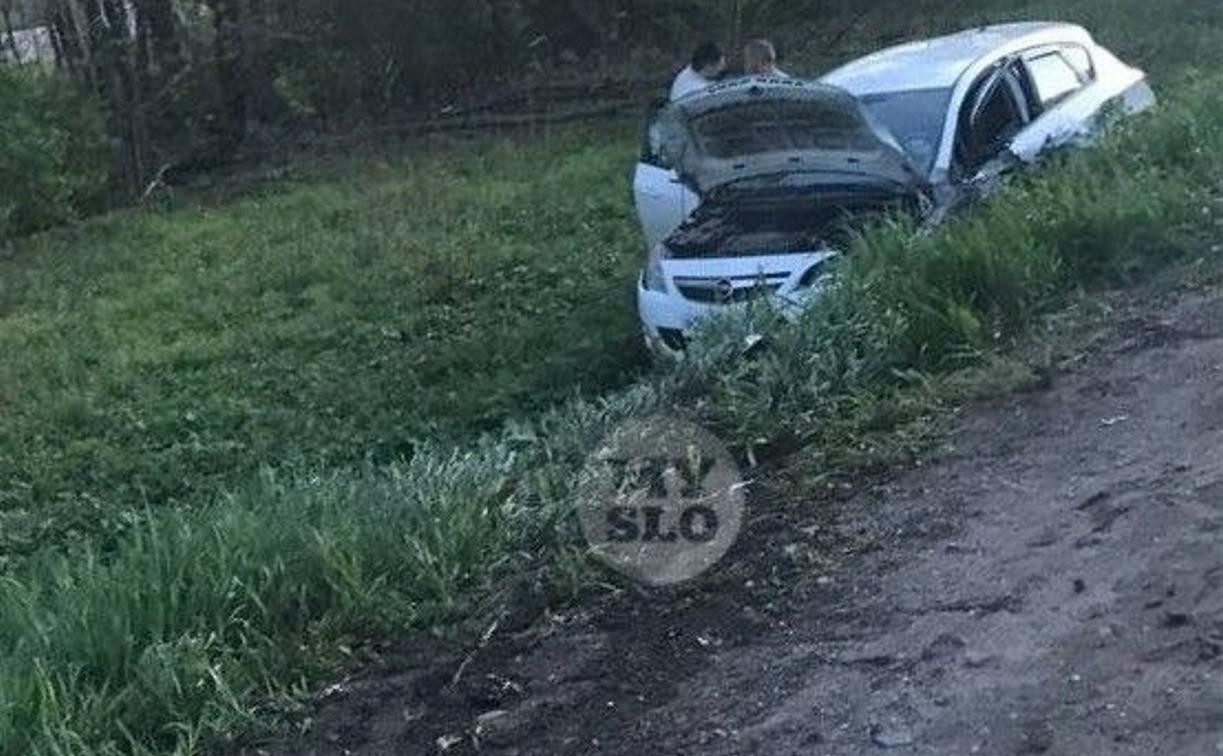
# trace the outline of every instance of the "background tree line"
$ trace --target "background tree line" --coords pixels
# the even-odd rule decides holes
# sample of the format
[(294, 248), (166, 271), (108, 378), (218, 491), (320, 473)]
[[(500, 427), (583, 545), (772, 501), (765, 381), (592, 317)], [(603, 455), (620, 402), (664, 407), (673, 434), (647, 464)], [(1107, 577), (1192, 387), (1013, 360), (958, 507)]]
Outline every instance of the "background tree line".
[[(0, 120), (0, 146), (21, 141), (16, 132), (28, 131), (25, 151), (59, 150), (31, 169), (0, 157), (3, 171), (47, 170), (50, 163), (91, 176), (103, 151), (110, 197), (137, 197), (156, 179), (202, 171), (226, 162), (254, 139), (269, 140), (292, 129), (339, 131), (359, 124), (414, 117), (454, 98), (503, 91), (532, 74), (542, 80), (564, 67), (571, 75), (595, 77), (621, 62), (620, 70), (663, 81), (672, 72), (658, 60), (679, 62), (696, 39), (710, 37), (732, 45), (746, 33), (768, 32), (797, 47), (812, 43), (813, 28), (835, 35), (837, 27), (888, 1), (818, 0), (0, 0), (0, 31), (12, 42), (16, 28), (38, 26), (48, 35), (54, 62), (0, 71), (0, 92), (7, 107)], [(0, 236), (7, 230), (45, 225), (63, 212), (14, 212), (20, 198), (0, 199)], [(73, 197), (68, 204), (87, 202), (74, 182), (58, 175), (37, 192)], [(65, 85), (84, 95), (84, 103), (71, 100)], [(623, 65), (653, 54), (650, 65)], [(11, 190), (21, 182), (17, 178), (0, 176)], [(52, 76), (29, 68), (54, 67)], [(104, 126), (104, 134), (86, 131), (97, 125)]]

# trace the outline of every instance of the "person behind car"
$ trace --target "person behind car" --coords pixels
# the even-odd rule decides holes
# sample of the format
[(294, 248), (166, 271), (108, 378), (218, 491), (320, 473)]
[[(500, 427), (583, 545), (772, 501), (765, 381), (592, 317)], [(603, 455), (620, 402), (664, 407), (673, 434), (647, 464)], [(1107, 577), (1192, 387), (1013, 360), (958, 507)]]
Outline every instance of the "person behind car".
[(706, 42), (697, 48), (689, 65), (680, 72), (673, 83), (670, 96), (673, 101), (686, 95), (705, 89), (720, 79), (726, 70), (726, 61), (724, 53), (716, 43)]
[(754, 39), (747, 42), (744, 47), (743, 55), (745, 74), (749, 76), (768, 76), (789, 78), (787, 74), (777, 68), (777, 55), (775, 46), (767, 39)]

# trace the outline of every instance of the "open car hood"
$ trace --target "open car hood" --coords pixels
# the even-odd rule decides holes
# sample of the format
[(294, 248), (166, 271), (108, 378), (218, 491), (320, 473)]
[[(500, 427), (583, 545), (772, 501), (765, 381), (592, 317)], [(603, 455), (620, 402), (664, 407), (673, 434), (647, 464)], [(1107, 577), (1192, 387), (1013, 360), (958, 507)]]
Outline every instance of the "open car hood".
[(744, 180), (815, 174), (867, 177), (902, 188), (924, 187), (924, 179), (887, 131), (875, 123), (850, 93), (826, 84), (790, 79), (757, 77), (716, 86), (674, 104), (679, 172), (705, 196)]

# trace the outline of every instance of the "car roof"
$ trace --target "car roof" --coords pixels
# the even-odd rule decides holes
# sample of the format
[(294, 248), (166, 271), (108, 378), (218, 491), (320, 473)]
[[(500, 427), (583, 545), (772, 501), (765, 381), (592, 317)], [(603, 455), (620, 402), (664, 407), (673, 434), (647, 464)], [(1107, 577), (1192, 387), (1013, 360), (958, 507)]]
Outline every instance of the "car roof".
[(1028, 22), (981, 27), (941, 37), (913, 42), (889, 48), (851, 62), (824, 76), (821, 81), (843, 88), (856, 95), (953, 87), (970, 67), (981, 59), (1001, 54), (1005, 51), (1044, 44), (1067, 43), (1092, 44), (1092, 38), (1086, 30), (1073, 24), (1044, 22)]

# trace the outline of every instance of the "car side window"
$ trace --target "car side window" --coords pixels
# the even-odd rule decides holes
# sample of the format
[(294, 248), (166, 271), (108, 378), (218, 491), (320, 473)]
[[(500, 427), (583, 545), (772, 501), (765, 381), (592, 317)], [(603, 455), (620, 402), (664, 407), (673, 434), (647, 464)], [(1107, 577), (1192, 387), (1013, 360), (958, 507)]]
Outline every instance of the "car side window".
[(1059, 50), (1051, 50), (1036, 54), (1026, 59), (1026, 66), (1042, 110), (1054, 107), (1083, 88), (1088, 81), (1080, 70), (1073, 65)]
[(1085, 48), (1078, 45), (1066, 45), (1060, 51), (1069, 64), (1074, 68), (1083, 82), (1088, 85), (1096, 80), (1096, 69), (1090, 52)]
[(956, 174), (961, 178), (969, 178), (991, 160), (1000, 155), (1012, 138), (1022, 130), (1029, 120), (1029, 114), (1025, 103), (1023, 83), (1016, 79), (1014, 71), (1010, 65), (1000, 65), (978, 83), (970, 93), (960, 117), (960, 124), (956, 144)]

